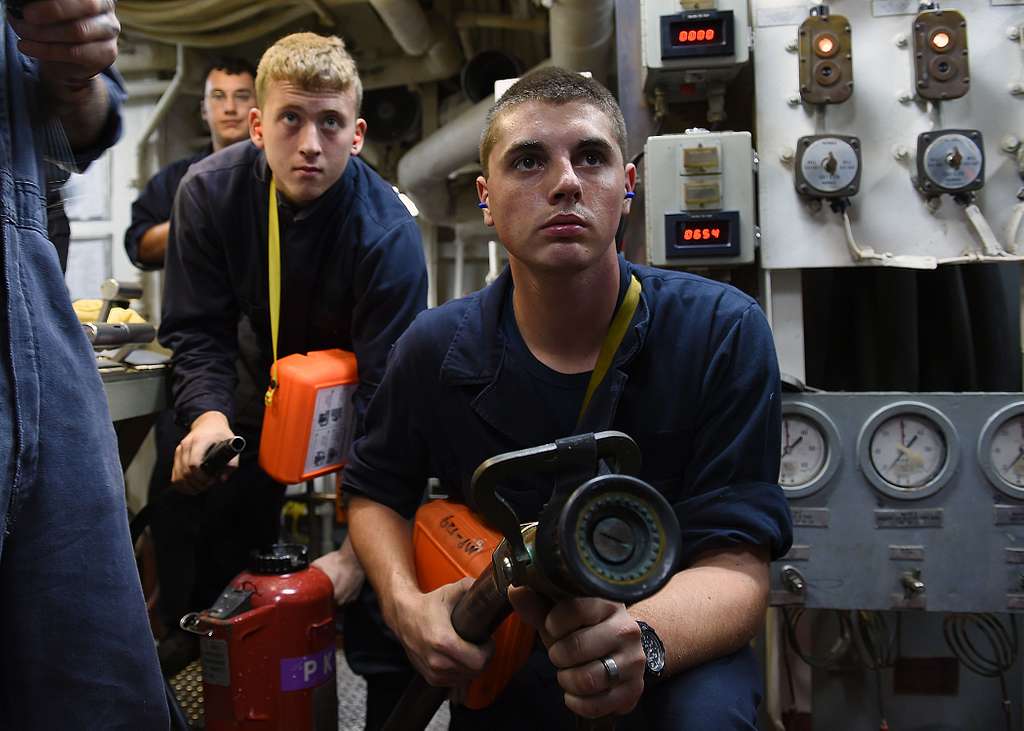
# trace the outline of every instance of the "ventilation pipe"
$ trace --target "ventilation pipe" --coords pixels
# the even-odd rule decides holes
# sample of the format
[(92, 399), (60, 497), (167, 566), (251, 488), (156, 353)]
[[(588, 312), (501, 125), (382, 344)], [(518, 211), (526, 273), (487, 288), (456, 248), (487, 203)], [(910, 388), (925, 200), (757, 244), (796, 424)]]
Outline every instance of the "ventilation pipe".
[[(457, 211), (448, 189), (448, 177), (459, 168), (478, 161), (478, 142), (494, 97), (488, 96), (409, 150), (399, 162), (398, 175), (400, 188), (412, 197), (424, 218), (435, 224), (444, 225), (480, 214), (475, 210)], [(566, 68), (591, 71), (595, 78), (602, 81), (606, 78), (613, 34), (612, 17), (614, 0), (556, 0), (550, 11), (550, 40), (552, 59), (540, 65), (547, 65), (556, 62)]]
[[(459, 72), (463, 64), (463, 58), (457, 37), (452, 29), (439, 16), (433, 15), (428, 18), (420, 10), (419, 15), (424, 17), (424, 33), (420, 38), (421, 42), (408, 48), (425, 48), (421, 54), (364, 63), (359, 66), (363, 88), (367, 90), (431, 82), (451, 77)], [(389, 29), (395, 34), (396, 40), (407, 50), (401, 39), (411, 34), (409, 28), (401, 24), (389, 25)], [(419, 27), (414, 15), (413, 26)]]

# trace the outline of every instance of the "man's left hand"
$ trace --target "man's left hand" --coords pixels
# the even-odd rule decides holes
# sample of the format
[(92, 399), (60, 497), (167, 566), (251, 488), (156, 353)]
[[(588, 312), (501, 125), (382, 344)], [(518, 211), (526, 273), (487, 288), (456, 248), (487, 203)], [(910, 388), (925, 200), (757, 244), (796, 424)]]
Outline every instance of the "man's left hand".
[(335, 601), (340, 606), (347, 604), (357, 596), (365, 580), (365, 575), (361, 565), (351, 548), (347, 540), (345, 546), (322, 556), (313, 561), (312, 565), (325, 573), (332, 582)]
[(90, 80), (113, 64), (117, 57), (117, 39), (120, 32), (120, 24), (115, 14), (115, 0), (38, 0), (23, 7), (23, 20), (8, 18), (19, 38), (19, 51), (43, 62), (43, 73), (48, 81), (73, 87), (86, 86)]
[[(639, 627), (622, 604), (594, 598), (579, 598), (562, 601), (552, 606), (532, 590), (522, 587), (509, 589), (509, 599), (522, 618), (537, 629), (548, 650), (549, 658), (558, 670), (557, 676), (568, 709), (582, 717), (591, 718), (626, 714), (634, 709), (644, 690), (645, 657), (642, 646)], [(611, 658), (618, 672), (614, 679), (602, 660)]]

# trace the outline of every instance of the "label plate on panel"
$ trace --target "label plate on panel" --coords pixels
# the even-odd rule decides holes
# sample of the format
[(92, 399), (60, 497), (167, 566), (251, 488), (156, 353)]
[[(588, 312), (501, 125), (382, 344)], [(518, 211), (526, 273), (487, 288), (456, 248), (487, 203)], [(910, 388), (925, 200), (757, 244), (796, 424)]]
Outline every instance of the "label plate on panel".
[(1005, 548), (1005, 559), (1007, 564), (1024, 564), (1024, 549), (1018, 548)]
[(873, 0), (872, 5), (872, 16), (879, 17), (898, 15), (916, 15), (919, 11), (919, 4), (918, 0)]
[(810, 545), (792, 545), (789, 551), (781, 560), (784, 561), (806, 561), (810, 560)]
[(791, 25), (798, 26), (807, 18), (808, 13), (807, 6), (796, 5), (787, 7), (773, 8), (761, 8), (757, 10), (755, 19), (757, 27), (765, 27)]
[(943, 524), (943, 509), (938, 507), (933, 509), (906, 510), (886, 509), (878, 509), (874, 511), (877, 529), (905, 529), (928, 528), (941, 528)]
[(801, 527), (828, 527), (829, 523), (829, 508), (800, 508), (791, 510), (794, 526)]
[(889, 556), (890, 560), (902, 560), (923, 561), (925, 558), (925, 550), (924, 546), (916, 545), (889, 545)]

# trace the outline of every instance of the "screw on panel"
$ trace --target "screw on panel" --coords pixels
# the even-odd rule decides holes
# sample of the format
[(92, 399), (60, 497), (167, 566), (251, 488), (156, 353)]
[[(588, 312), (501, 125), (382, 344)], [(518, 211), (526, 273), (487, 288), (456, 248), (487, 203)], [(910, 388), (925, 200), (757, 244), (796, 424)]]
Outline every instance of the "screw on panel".
[(1016, 26), (1012, 26), (1007, 29), (1006, 35), (1008, 40), (1015, 41), (1019, 40), (1021, 35), (1020, 27)]
[(1001, 139), (1001, 149), (1009, 154), (1017, 151), (1021, 144), (1019, 139), (1013, 135), (1007, 135)]
[(788, 106), (795, 107), (799, 105), (801, 101), (799, 94), (792, 94), (786, 99)]
[(914, 97), (912, 93), (906, 90), (902, 90), (898, 95), (897, 100), (902, 104), (908, 104), (913, 101)]
[(780, 149), (779, 154), (779, 158), (782, 163), (792, 163), (794, 156), (794, 151), (791, 147), (785, 146)]
[[(938, 196), (929, 196), (926, 201), (926, 205), (930, 212), (934, 212), (938, 211), (941, 206), (941, 198)], [(932, 187), (926, 184), (926, 187)]]
[(792, 39), (786, 43), (785, 50), (791, 53), (798, 51), (798, 42), (796, 39)]
[(909, 41), (906, 34), (900, 33), (895, 36), (893, 40), (895, 45), (899, 48), (903, 48), (907, 47)]
[(1008, 90), (1011, 95), (1018, 96), (1024, 94), (1024, 85), (1019, 82), (1015, 82), (1008, 85)]
[(894, 145), (892, 149), (892, 153), (893, 157), (897, 160), (904, 160), (908, 158), (909, 154), (909, 150), (903, 145)]

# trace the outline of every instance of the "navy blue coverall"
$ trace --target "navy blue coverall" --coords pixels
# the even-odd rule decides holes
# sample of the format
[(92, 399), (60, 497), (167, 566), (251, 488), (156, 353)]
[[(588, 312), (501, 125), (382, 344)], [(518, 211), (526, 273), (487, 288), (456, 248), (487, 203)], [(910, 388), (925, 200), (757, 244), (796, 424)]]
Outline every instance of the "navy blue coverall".
[[(194, 513), (192, 517), (180, 513), (178, 524), (166, 528), (190, 533), (199, 558), (190, 609), (204, 609), (248, 562), (248, 550), (276, 540), (281, 497), (284, 489), (257, 467), (258, 446), (272, 358), (267, 261), (269, 170), (265, 155), (250, 142), (239, 142), (193, 165), (179, 187), (171, 220), (160, 341), (173, 351), (173, 392), (178, 421), (184, 426), (209, 409), (225, 413), (234, 431), (246, 437), (249, 445), (231, 479), (196, 497), (174, 495)], [(366, 407), (384, 372), (388, 350), (426, 304), (427, 276), (418, 226), (392, 188), (358, 157), (351, 157), (340, 179), (314, 202), (298, 210), (280, 201), (282, 291), (278, 357), (336, 347), (356, 353), (360, 382), (354, 397), (358, 433)]]
[[(631, 435), (642, 451), (642, 477), (665, 495), (680, 520), (683, 568), (707, 551), (741, 545), (764, 546), (773, 559), (785, 554), (791, 542), (791, 518), (779, 484), (780, 381), (772, 337), (763, 314), (755, 301), (729, 286), (687, 274), (632, 265), (620, 257), (620, 297), (633, 273), (642, 281), (641, 302), (610, 370), (575, 433), (617, 429)], [(367, 415), (365, 436), (354, 445), (352, 458), (345, 472), (345, 491), (372, 499), (411, 519), (419, 503), (423, 480), (434, 475), (452, 498), (465, 500), (473, 471), (485, 458), (552, 440), (551, 423), (573, 424), (582, 399), (585, 378), (564, 419), (550, 413), (552, 403), (570, 403), (535, 373), (547, 366), (523, 363), (530, 350), (510, 338), (505, 313), (511, 302), (512, 277), (507, 269), (492, 285), (477, 293), (421, 314), (398, 343)], [(746, 649), (675, 676), (648, 691), (622, 728), (754, 729), (761, 682), (751, 650)], [(529, 662), (492, 706), (480, 712), (456, 709), (452, 728), (574, 728), (549, 661), (539, 643)], [(553, 486), (535, 479), (507, 483), (500, 492), (524, 522), (536, 520)], [(571, 375), (563, 387), (574, 389)]]
[[(169, 722), (165, 697), (128, 530), (123, 480), (115, 436), (94, 355), (71, 306), (56, 250), (47, 239), (41, 125), (31, 111), (41, 109), (36, 63), (18, 53), (14, 32), (5, 24), (0, 46), (0, 202), (2, 273), (0, 280), (0, 729), (117, 729), (127, 731), (167, 729)], [(109, 120), (95, 148), (76, 152), (81, 168), (119, 138), (122, 88), (113, 75), (106, 77), (111, 101)]]

